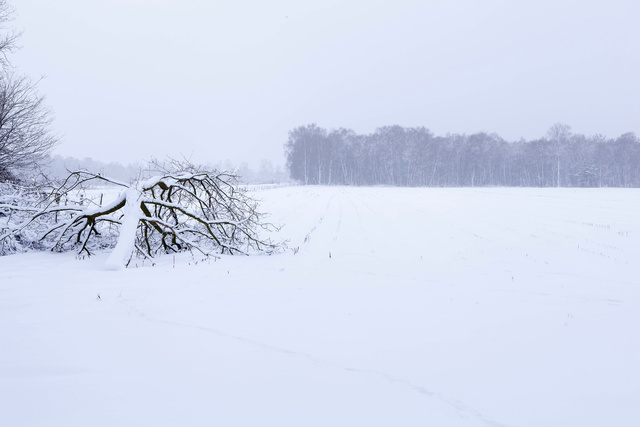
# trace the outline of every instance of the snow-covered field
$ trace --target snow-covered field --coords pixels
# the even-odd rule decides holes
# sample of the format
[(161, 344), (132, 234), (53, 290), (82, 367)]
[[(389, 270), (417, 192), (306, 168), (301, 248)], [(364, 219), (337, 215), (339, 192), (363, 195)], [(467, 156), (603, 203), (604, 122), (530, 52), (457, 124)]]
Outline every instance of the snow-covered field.
[(224, 257), (216, 261), (166, 257), (152, 268), (148, 263), (120, 271), (105, 271), (106, 253), (82, 261), (71, 254), (33, 253), (0, 258), (0, 426), (640, 426), (640, 189), (437, 189), (284, 187), (256, 192), (274, 222), (286, 225), (278, 235), (289, 240), (290, 251), (278, 256)]

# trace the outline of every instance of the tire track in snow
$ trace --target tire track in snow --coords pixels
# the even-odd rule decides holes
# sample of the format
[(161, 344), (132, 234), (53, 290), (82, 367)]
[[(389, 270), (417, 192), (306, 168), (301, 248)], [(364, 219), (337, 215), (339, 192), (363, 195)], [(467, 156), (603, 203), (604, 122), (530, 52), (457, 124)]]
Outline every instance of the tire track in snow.
[[(315, 236), (321, 236), (320, 245), (326, 246), (322, 249), (327, 250), (331, 253), (332, 244), (338, 241), (342, 229), (343, 209), (342, 194), (333, 193), (329, 197), (321, 212), (320, 216), (316, 223), (304, 237), (303, 245), (308, 245), (312, 239), (316, 241)], [(344, 191), (339, 192), (343, 193)]]
[[(360, 237), (363, 241), (366, 247), (367, 251), (370, 255), (375, 255), (375, 251), (369, 239), (369, 231), (364, 227), (360, 209), (356, 204), (355, 199), (356, 197), (358, 202), (365, 208), (372, 212), (371, 207), (363, 201), (361, 195), (356, 195), (352, 193), (351, 195), (346, 195), (350, 203), (352, 209), (357, 219), (357, 227), (359, 231), (356, 235)], [(342, 191), (346, 193), (345, 189)]]
[[(323, 215), (321, 215), (316, 224), (310, 230), (305, 236), (304, 239), (303, 244), (308, 244), (311, 239), (312, 234), (323, 224), (324, 220), (328, 213), (329, 209), (330, 206), (335, 195), (331, 195), (326, 205), (324, 210)], [(316, 193), (316, 197), (318, 197), (317, 195)]]

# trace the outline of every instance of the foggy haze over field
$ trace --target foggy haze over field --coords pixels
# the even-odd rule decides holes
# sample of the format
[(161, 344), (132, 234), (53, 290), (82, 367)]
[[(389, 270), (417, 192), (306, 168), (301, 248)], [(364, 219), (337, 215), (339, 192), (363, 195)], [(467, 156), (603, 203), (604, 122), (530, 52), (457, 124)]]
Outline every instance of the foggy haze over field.
[(262, 158), (283, 165), (283, 147), (290, 129), (313, 122), (330, 129), (343, 126), (365, 134), (385, 125), (424, 126), (437, 134), (495, 132), (508, 141), (543, 137), (552, 123), (565, 122), (576, 132), (588, 135), (601, 133), (613, 138), (636, 129), (640, 111), (640, 31), (636, 25), (640, 4), (632, 1), (591, 2), (565, 1), (512, 2), (494, 1), (304, 2), (222, 2), (138, 0), (122, 1), (36, 0), (13, 4), (18, 12), (13, 26), (24, 31), (14, 62), (17, 69), (34, 77), (45, 75), (38, 87), (57, 117), (53, 129), (63, 139), (54, 154), (128, 163), (166, 155), (187, 156), (198, 162), (249, 161), (256, 168)]

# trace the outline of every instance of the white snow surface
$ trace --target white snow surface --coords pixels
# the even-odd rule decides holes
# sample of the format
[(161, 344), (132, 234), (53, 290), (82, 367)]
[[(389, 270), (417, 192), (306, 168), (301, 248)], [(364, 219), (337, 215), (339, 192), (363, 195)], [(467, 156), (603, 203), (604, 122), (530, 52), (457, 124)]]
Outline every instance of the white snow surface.
[(273, 222), (285, 225), (275, 238), (287, 238), (292, 249), (281, 255), (202, 260), (186, 255), (161, 257), (155, 266), (137, 259), (125, 270), (105, 271), (106, 253), (79, 260), (74, 254), (32, 253), (0, 257), (0, 426), (343, 426), (640, 426), (640, 189), (424, 189), (320, 187), (286, 187), (255, 192)]

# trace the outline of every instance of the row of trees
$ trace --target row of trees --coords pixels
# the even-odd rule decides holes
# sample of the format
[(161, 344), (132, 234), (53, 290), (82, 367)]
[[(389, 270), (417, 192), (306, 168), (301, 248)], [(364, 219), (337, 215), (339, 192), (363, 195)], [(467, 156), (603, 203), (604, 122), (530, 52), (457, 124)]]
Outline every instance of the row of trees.
[(460, 134), (435, 135), (424, 127), (406, 128), (399, 126), (381, 127), (371, 134), (361, 135), (349, 129), (326, 130), (314, 124), (299, 127), (291, 131), (285, 147), (288, 168), (291, 178), (304, 184), (339, 185), (447, 186), (634, 187), (640, 187), (640, 141), (634, 133), (627, 133), (613, 139), (598, 135), (588, 137), (572, 133), (568, 125), (558, 123), (552, 126), (545, 137), (529, 141), (507, 142), (497, 135), (483, 132), (470, 135)]

